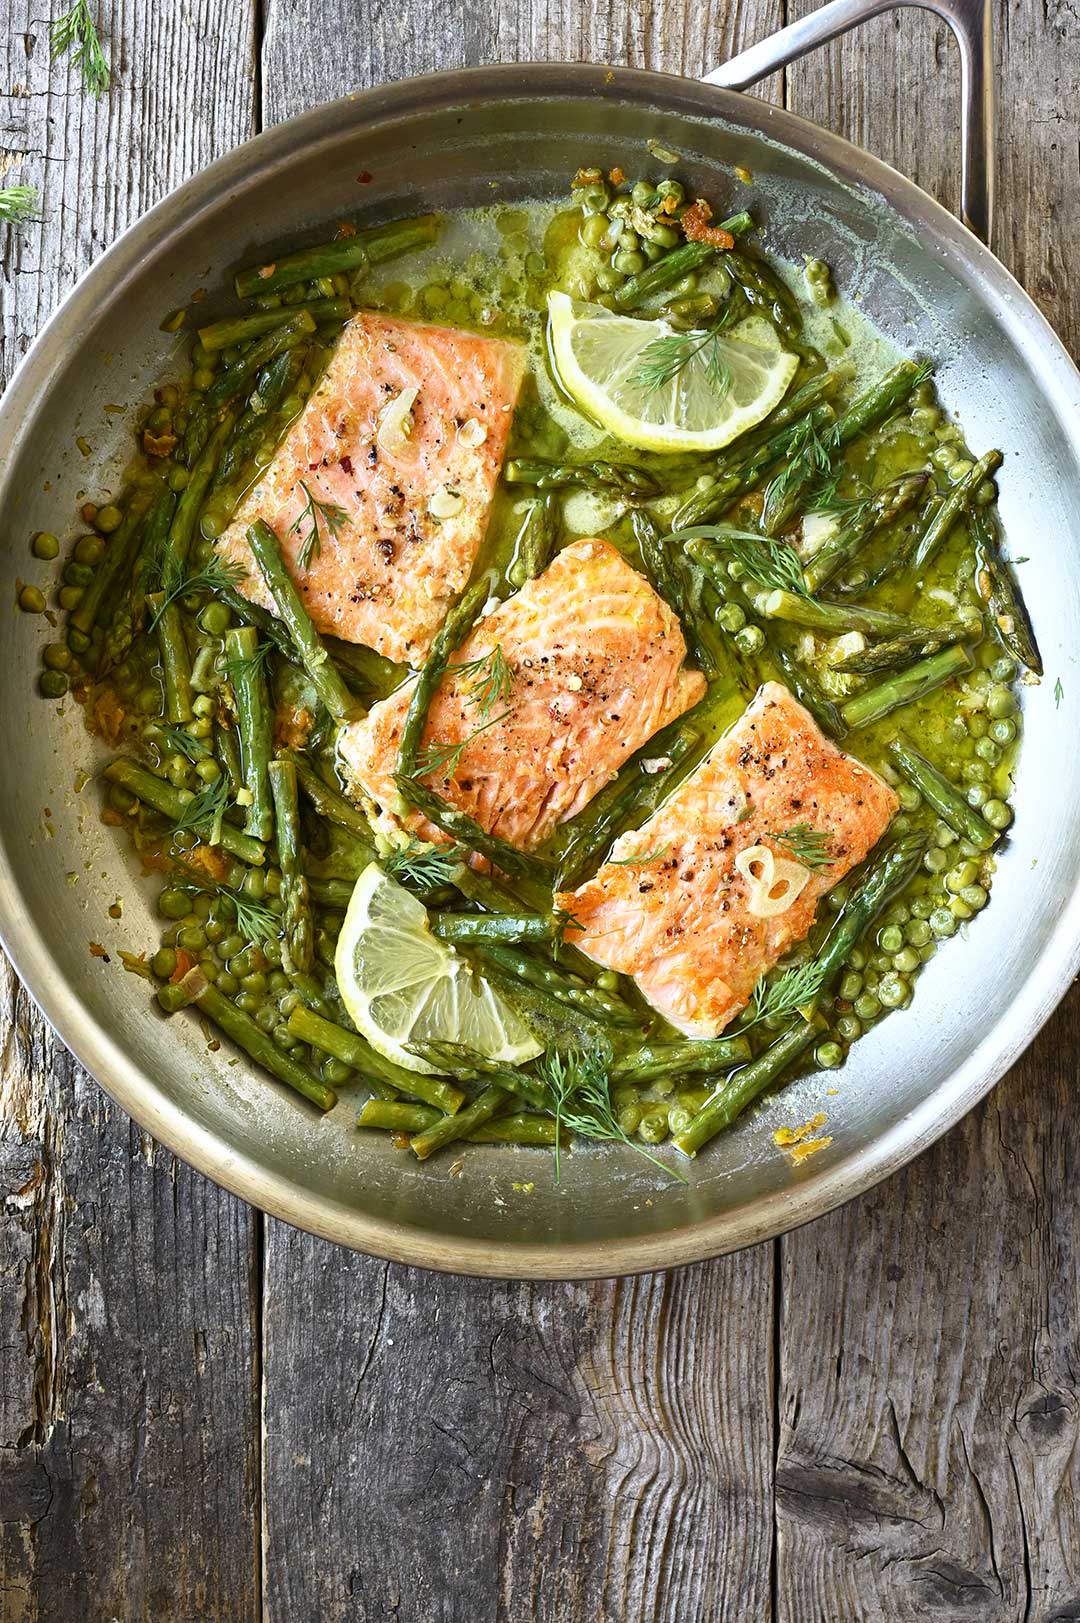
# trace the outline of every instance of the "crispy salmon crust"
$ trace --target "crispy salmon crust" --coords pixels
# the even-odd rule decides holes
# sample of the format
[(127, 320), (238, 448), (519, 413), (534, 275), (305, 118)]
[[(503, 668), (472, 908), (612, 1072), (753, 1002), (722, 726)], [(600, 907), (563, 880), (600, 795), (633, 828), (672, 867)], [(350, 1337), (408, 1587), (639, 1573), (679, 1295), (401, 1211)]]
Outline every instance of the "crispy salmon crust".
[[(456, 769), (431, 773), (423, 780), (493, 834), (524, 850), (537, 848), (561, 822), (577, 814), (655, 732), (697, 702), (706, 689), (703, 677), (684, 668), (686, 648), (677, 619), (648, 583), (605, 541), (587, 538), (567, 546), (544, 572), (478, 623), (451, 663), (459, 666), (482, 660), (498, 646), (509, 673), (505, 684), (484, 713), (474, 689), (485, 671), (450, 671), (430, 706), (422, 746), (466, 744)], [(392, 812), (398, 799), (393, 779), (401, 731), (411, 692), (411, 682), (374, 707), (366, 718), (346, 728), (338, 745), (342, 763), (355, 782), (399, 828)], [(415, 812), (404, 819), (404, 828), (438, 842), (446, 837)]]
[[(719, 1034), (747, 1002), (757, 981), (812, 925), (817, 903), (878, 841), (898, 807), (897, 796), (874, 772), (836, 747), (783, 685), (768, 682), (700, 765), (641, 829), (620, 836), (607, 863), (581, 888), (557, 896), (556, 903), (585, 927), (566, 936), (598, 963), (630, 975), (649, 1002), (686, 1036), (707, 1038)], [(734, 865), (739, 852), (759, 844), (790, 860), (793, 853), (774, 837), (800, 824), (827, 836), (828, 865), (810, 871), (805, 887), (785, 912), (763, 918), (749, 912), (750, 883)]]
[[(262, 475), (242, 500), (233, 521), (218, 542), (219, 554), (251, 571), (239, 589), (266, 608), (273, 606), (257, 570), (253, 570), (245, 529), (260, 517), (276, 532), (287, 565), (317, 630), (374, 648), (391, 659), (416, 665), (421, 661), (448, 608), (468, 580), (485, 531), (526, 360), (522, 347), (504, 340), (363, 311), (347, 324), (323, 377)], [(319, 543), (305, 571), (297, 561), (310, 527), (304, 483), (315, 502), (342, 510), (336, 529), (319, 519)], [(385, 412), (408, 389), (416, 389), (408, 438), (389, 433)]]

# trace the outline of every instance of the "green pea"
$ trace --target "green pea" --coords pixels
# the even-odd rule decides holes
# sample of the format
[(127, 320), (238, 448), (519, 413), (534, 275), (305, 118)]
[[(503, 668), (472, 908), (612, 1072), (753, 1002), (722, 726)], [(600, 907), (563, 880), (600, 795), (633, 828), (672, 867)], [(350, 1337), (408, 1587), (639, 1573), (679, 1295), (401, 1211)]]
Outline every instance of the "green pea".
[(989, 737), (1003, 749), (1014, 741), (1017, 731), (1015, 722), (1009, 718), (1003, 718), (993, 722), (989, 729)]
[(236, 995), (234, 999), (236, 1006), (244, 1012), (254, 1017), (261, 1006), (260, 998), (253, 993), (241, 989)]
[(836, 1028), (840, 1037), (849, 1045), (857, 1040), (862, 1035), (863, 1029), (862, 1022), (856, 1014), (844, 1014), (839, 1016), (836, 1021)]
[(738, 648), (746, 654), (756, 654), (764, 647), (765, 639), (762, 629), (756, 625), (746, 625), (736, 633), (734, 640)]
[(920, 793), (914, 786), (905, 783), (899, 786), (897, 793), (902, 807), (907, 813), (915, 810), (922, 804), (922, 797)]
[(169, 470), (167, 481), (170, 490), (176, 493), (183, 491), (190, 481), (190, 471), (180, 466), (175, 466)]
[(177, 940), (179, 946), (185, 950), (196, 954), (204, 950), (208, 944), (206, 934), (201, 926), (187, 926), (179, 932)]
[(277, 1010), (271, 1005), (263, 1004), (254, 1015), (255, 1022), (263, 1032), (270, 1035), (279, 1023)]
[(118, 528), (123, 519), (123, 514), (120, 508), (114, 503), (109, 503), (98, 509), (94, 520), (95, 526), (102, 534), (110, 534)]
[(649, 181), (640, 180), (633, 185), (630, 195), (632, 202), (638, 207), (644, 210), (652, 207), (655, 203), (659, 194), (658, 188), (654, 187)]
[(655, 1145), (664, 1141), (668, 1137), (669, 1127), (666, 1113), (662, 1114), (651, 1112), (643, 1117), (637, 1129), (638, 1136), (646, 1143)]
[[(856, 971), (860, 971), (864, 969), (867, 960), (865, 951), (860, 947), (854, 947), (848, 955), (847, 964), (849, 968)], [(840, 889), (839, 885), (836, 889)]]
[(625, 279), (624, 275), (613, 266), (600, 266), (595, 273), (595, 279), (598, 286), (604, 293), (611, 293), (617, 291), (622, 285)]
[(998, 765), (1002, 758), (1002, 751), (999, 745), (987, 736), (978, 740), (976, 744), (976, 752), (980, 758), (992, 767)]
[(883, 976), (878, 986), (878, 996), (883, 1006), (888, 1009), (899, 1008), (909, 1001), (911, 994), (910, 984), (903, 975), (889, 972)]
[(892, 962), (893, 969), (903, 974), (910, 974), (917, 970), (921, 961), (918, 952), (914, 946), (906, 946), (894, 956)]
[(330, 1056), (324, 1063), (323, 1070), (324, 1079), (333, 1086), (340, 1087), (349, 1081), (352, 1075), (352, 1068), (346, 1063), (334, 1056)]
[(977, 879), (979, 870), (976, 862), (968, 860), (959, 864), (948, 873), (945, 878), (945, 887), (950, 893), (959, 894), (966, 886), (974, 883)]
[(923, 865), (929, 873), (942, 873), (948, 865), (948, 858), (945, 852), (936, 848), (930, 848), (923, 857)]
[(989, 722), (986, 716), (978, 712), (974, 712), (967, 719), (967, 729), (969, 736), (975, 739), (985, 736), (989, 728)]
[(68, 586), (83, 587), (88, 586), (93, 578), (93, 571), (89, 566), (77, 563), (73, 561), (66, 565), (63, 572), (63, 580)]
[(844, 1049), (840, 1044), (831, 1040), (819, 1043), (815, 1049), (814, 1058), (817, 1065), (823, 1069), (836, 1069), (842, 1065), (844, 1057)]
[(230, 626), (232, 619), (232, 613), (228, 606), (224, 603), (212, 601), (204, 606), (198, 616), (198, 623), (202, 630), (212, 636), (221, 636)]
[(986, 762), (977, 758), (963, 764), (962, 777), (967, 781), (973, 783), (984, 783), (990, 780), (991, 773), (990, 768)]
[(855, 1001), (854, 1012), (861, 1022), (869, 1022), (876, 1018), (881, 1012), (881, 1004), (877, 996), (871, 992), (865, 992)]
[(160, 892), (157, 899), (157, 910), (164, 917), (171, 920), (178, 920), (184, 918), (190, 910), (190, 898), (184, 891), (167, 887)]
[(276, 998), (290, 990), (291, 986), (287, 976), (278, 969), (268, 976), (268, 991)]
[(192, 899), (191, 910), (204, 925), (209, 918), (213, 905), (213, 898), (206, 894), (199, 894)]
[(990, 797), (988, 789), (982, 783), (974, 783), (967, 789), (965, 797), (969, 805), (976, 809), (981, 809)]
[[(265, 870), (248, 870), (256, 875), (256, 881), (260, 878), (264, 878), (263, 894), (273, 897), (280, 895), (281, 881), (281, 873), (279, 868), (272, 866)], [(338, 915), (338, 924), (342, 921), (343, 915)]]
[(63, 643), (46, 645), (42, 652), (42, 661), (47, 668), (54, 671), (67, 671), (71, 665), (72, 658), (69, 648)]
[(928, 921), (932, 934), (938, 938), (948, 938), (954, 934), (957, 926), (957, 922), (953, 914), (946, 907), (938, 907), (932, 912)]
[(38, 587), (30, 585), (24, 585), (19, 592), (18, 601), (19, 608), (25, 613), (44, 613), (47, 606), (45, 596)]
[[(58, 591), (58, 601), (63, 610), (70, 612), (77, 608), (83, 596), (84, 588), (72, 585), (65, 585)], [(42, 610), (44, 607), (44, 600), (39, 592), (34, 589), (36, 596), (41, 600)], [(20, 601), (20, 607), (27, 606)], [(39, 609), (34, 612), (41, 612)]]
[(892, 955), (900, 951), (903, 945), (903, 934), (898, 925), (888, 925), (879, 932), (878, 941), (883, 952)]
[[(91, 534), (87, 534), (79, 538), (74, 547), (73, 556), (77, 563), (91, 568), (96, 567), (104, 556), (105, 546), (100, 536)], [(100, 512), (98, 521), (100, 524)]]
[(58, 537), (50, 532), (37, 532), (31, 542), (31, 549), (35, 557), (44, 561), (54, 560), (59, 555), (60, 545)]
[(941, 421), (941, 412), (936, 406), (916, 406), (911, 413), (911, 422), (914, 429), (923, 432), (931, 432), (937, 428)]
[[(926, 895), (914, 897), (911, 906), (914, 925), (922, 925), (927, 920), (932, 909), (932, 905)], [(906, 938), (912, 940), (910, 926)], [(915, 941), (916, 945), (921, 944)]]
[(635, 249), (622, 249), (614, 255), (612, 262), (612, 268), (625, 276), (636, 275), (645, 269), (647, 261), (643, 253)]
[(842, 976), (838, 989), (838, 995), (843, 1001), (853, 1002), (860, 994), (863, 989), (863, 978), (859, 973), (849, 970)]
[(997, 684), (991, 688), (987, 697), (987, 709), (992, 719), (999, 720), (1011, 715), (1017, 710), (1017, 702), (1013, 693), (1008, 687), (1002, 684)]
[(44, 697), (51, 699), (59, 699), (65, 696), (69, 690), (69, 676), (64, 672), (52, 669), (43, 671), (39, 679), (39, 690)]
[(958, 454), (952, 446), (946, 443), (939, 446), (931, 453), (930, 459), (933, 464), (945, 470), (949, 469), (958, 459)]
[(299, 992), (290, 987), (278, 1000), (277, 1005), (280, 1014), (287, 1019), (294, 1009), (301, 1006), (303, 1001)]
[(177, 955), (174, 949), (168, 948), (160, 948), (151, 959), (151, 968), (155, 976), (163, 980), (169, 980), (175, 971), (177, 964)]
[(741, 606), (735, 603), (726, 603), (720, 609), (716, 617), (719, 624), (723, 630), (731, 634), (741, 631), (746, 623), (746, 615)]
[(638, 1130), (642, 1119), (641, 1107), (635, 1103), (626, 1105), (618, 1112), (617, 1119), (621, 1130), (629, 1136)]
[(279, 965), (283, 960), (283, 949), (281, 941), (277, 938), (271, 937), (263, 942), (262, 947), (263, 955), (268, 965)]
[(222, 959), (230, 960), (242, 952), (246, 944), (243, 936), (237, 930), (225, 936), (220, 945)]
[(218, 975), (216, 983), (218, 989), (223, 995), (231, 998), (235, 996), (239, 988), (239, 984), (236, 978), (226, 969), (222, 969)]
[(204, 927), (208, 941), (216, 945), (223, 939), (226, 933), (226, 925), (218, 919), (212, 917), (207, 920)]
[(981, 809), (984, 819), (996, 830), (1003, 831), (1009, 827), (1013, 819), (1013, 813), (1006, 803), (996, 798), (986, 799)]
[(583, 244), (592, 249), (599, 249), (608, 229), (608, 221), (602, 213), (595, 213), (585, 218), (582, 223), (579, 234)]

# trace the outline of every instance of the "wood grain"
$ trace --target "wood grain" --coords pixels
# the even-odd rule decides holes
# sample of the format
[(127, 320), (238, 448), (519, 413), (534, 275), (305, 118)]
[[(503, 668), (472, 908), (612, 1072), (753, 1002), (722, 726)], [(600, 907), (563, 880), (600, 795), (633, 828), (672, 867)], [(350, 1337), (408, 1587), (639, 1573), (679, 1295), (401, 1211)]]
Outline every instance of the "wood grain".
[(435, 1623), (587, 1623), (700, 1623), (768, 1615), (771, 1543), (771, 1246), (681, 1273), (594, 1284), (499, 1284), (423, 1274), (348, 1255), (279, 1224), (268, 1225), (265, 1312), (265, 1592), (267, 1616), (316, 1623), (374, 1623), (391, 1617)]
[[(781, 1242), (780, 1434), (777, 1467), (777, 1619), (904, 1623), (908, 1619), (1080, 1619), (1080, 1512), (1077, 1505), (1078, 1338), (1074, 1094), (1080, 1002), (1075, 994), (991, 1099), (914, 1166), (859, 1201)], [(1080, 40), (1074, 7), (1049, 4), (1039, 22), (1028, 5), (1005, 3), (998, 10), (1000, 188), (995, 246), (1077, 352), (1080, 330), (1066, 266), (1080, 222)], [(958, 200), (957, 59), (947, 32), (922, 15), (879, 23), (791, 72), (794, 105), (809, 112), (827, 102), (834, 127), (873, 148), (953, 208)]]
[[(48, 1032), (6, 963), (0, 960), (0, 1177), (6, 1217), (0, 1267), (0, 1602), (3, 1619), (87, 1623), (108, 1619), (253, 1619), (257, 1616), (258, 1348), (253, 1317), (258, 1230), (253, 1214), (159, 1150), (110, 1104)], [(0, 163), (6, 184), (29, 183), (40, 191), (42, 222), (0, 237), (0, 377), (5, 377), (64, 292), (118, 232), (169, 188), (250, 131), (253, 105), (254, 9), (204, 1), (173, 8), (139, 0), (94, 5), (118, 81), (109, 100), (94, 104), (65, 63), (50, 64), (42, 5), (9, 0), (0, 41)], [(199, 117), (192, 118), (192, 85), (205, 97)]]

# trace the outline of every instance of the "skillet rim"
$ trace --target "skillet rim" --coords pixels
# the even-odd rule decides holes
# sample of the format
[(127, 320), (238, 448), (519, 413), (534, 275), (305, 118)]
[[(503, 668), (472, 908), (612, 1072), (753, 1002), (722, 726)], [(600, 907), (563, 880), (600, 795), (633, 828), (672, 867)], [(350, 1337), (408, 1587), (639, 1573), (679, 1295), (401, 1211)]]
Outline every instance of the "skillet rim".
[[(366, 1216), (341, 1202), (306, 1191), (233, 1150), (167, 1100), (55, 972), (50, 954), (28, 910), (20, 907), (14, 863), (0, 830), (0, 938), (34, 1003), (75, 1059), (131, 1118), (186, 1163), (270, 1215), (324, 1238), (393, 1262), (488, 1278), (578, 1279), (621, 1276), (700, 1261), (772, 1238), (832, 1210), (891, 1175), (955, 1125), (1000, 1080), (1054, 1011), (1080, 968), (1080, 886), (1074, 891), (1008, 1013), (1008, 1031), (987, 1065), (975, 1050), (939, 1087), (881, 1137), (800, 1185), (757, 1199), (739, 1210), (660, 1233), (621, 1240), (532, 1244), (471, 1239)], [(511, 100), (573, 99), (592, 92), (640, 102), (686, 118), (718, 116), (818, 163), (845, 185), (870, 190), (923, 239), (924, 252), (952, 253), (977, 295), (1022, 332), (1043, 363), (1040, 383), (1073, 441), (1080, 468), (1080, 370), (1032, 299), (993, 253), (947, 210), (887, 163), (809, 120), (744, 93), (666, 73), (601, 64), (540, 62), (467, 68), (422, 75), (351, 93), (293, 116), (232, 149), (168, 194), (130, 225), (76, 283), (29, 347), (0, 400), (0, 492), (10, 475), (15, 435), (4, 433), (51, 383), (51, 362), (91, 327), (98, 294), (136, 269), (143, 244), (180, 231), (184, 221), (304, 147), (334, 142), (345, 127), (428, 111)]]

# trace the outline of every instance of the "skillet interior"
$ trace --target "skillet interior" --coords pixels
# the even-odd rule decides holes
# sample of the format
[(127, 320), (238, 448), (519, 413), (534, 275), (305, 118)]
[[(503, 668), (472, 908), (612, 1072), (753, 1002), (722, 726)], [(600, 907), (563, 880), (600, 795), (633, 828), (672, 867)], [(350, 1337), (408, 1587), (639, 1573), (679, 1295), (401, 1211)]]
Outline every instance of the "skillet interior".
[[(746, 97), (649, 74), (580, 66), (484, 69), (392, 86), (319, 109), (238, 150), (155, 209), (98, 264), (39, 340), (0, 406), (0, 568), (9, 604), (32, 531), (62, 525), (80, 493), (107, 486), (110, 459), (127, 459), (130, 430), (105, 404), (138, 404), (161, 373), (170, 342), (158, 322), (200, 286), (213, 290), (254, 247), (317, 239), (320, 225), (362, 206), (376, 218), (428, 208), (560, 195), (583, 158), (635, 172), (648, 165), (647, 137), (674, 148), (702, 195), (729, 196), (733, 164), (749, 167), (755, 183), (739, 196), (768, 227), (769, 246), (796, 259), (812, 249), (833, 263), (839, 284), (898, 346), (935, 355), (945, 404), (961, 413), (972, 444), (1007, 449), (1000, 496), (1014, 554), (1031, 556), (1021, 575), (1050, 676), (1027, 696), (1014, 828), (987, 913), (924, 970), (914, 1004), (860, 1041), (843, 1071), (792, 1086), (689, 1167), (690, 1189), (662, 1181), (634, 1156), (611, 1147), (567, 1156), (558, 1190), (546, 1152), (470, 1146), (461, 1176), (448, 1176), (449, 1156), (424, 1169), (374, 1135), (357, 1141), (348, 1102), (325, 1122), (265, 1078), (208, 1051), (195, 1021), (164, 1022), (153, 1012), (145, 983), (89, 955), (90, 940), (139, 950), (158, 932), (126, 843), (99, 823), (95, 787), (73, 794), (73, 776), (96, 752), (73, 705), (62, 715), (33, 695), (41, 622), (10, 619), (0, 652), (0, 746), (9, 765), (0, 799), (0, 924), (21, 974), (62, 1037), (127, 1111), (189, 1161), (275, 1214), (335, 1239), (397, 1259), (482, 1274), (601, 1275), (697, 1259), (776, 1233), (835, 1205), (914, 1155), (974, 1103), (1025, 1045), (1075, 974), (1080, 927), (1077, 759), (1065, 740), (1069, 708), (1080, 696), (1071, 650), (1080, 645), (1080, 562), (1071, 541), (1080, 520), (1080, 376), (1019, 287), (948, 215), (889, 169), (815, 127)], [(824, 1107), (833, 1145), (795, 1173), (771, 1143), (774, 1127), (802, 1120)], [(74, 447), (76, 433), (92, 442), (89, 465)], [(1060, 672), (1066, 697), (1058, 712), (1051, 691)], [(119, 895), (125, 904), (119, 925), (105, 911)]]

